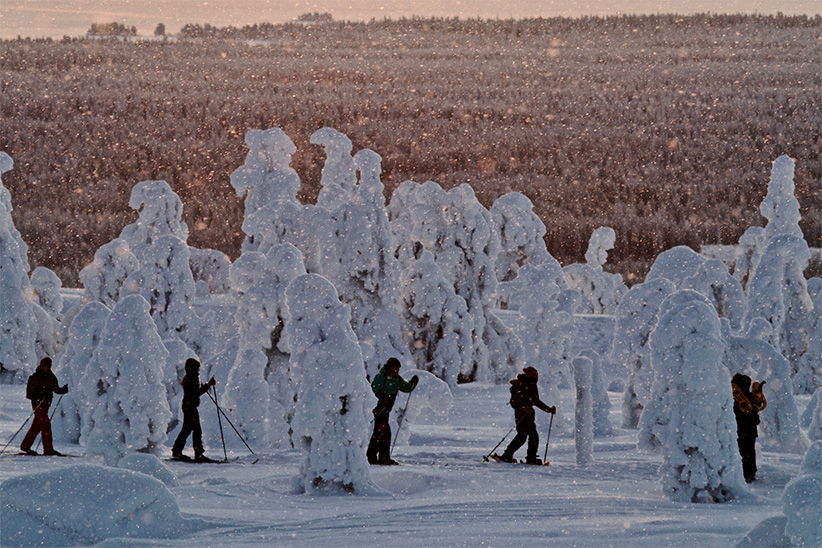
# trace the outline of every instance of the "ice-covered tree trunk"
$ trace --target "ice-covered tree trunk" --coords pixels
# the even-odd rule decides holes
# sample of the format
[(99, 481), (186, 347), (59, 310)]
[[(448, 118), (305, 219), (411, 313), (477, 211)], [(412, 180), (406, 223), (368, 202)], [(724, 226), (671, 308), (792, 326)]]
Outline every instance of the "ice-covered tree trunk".
[(602, 269), (607, 259), (607, 251), (613, 248), (616, 236), (614, 230), (608, 227), (603, 227), (594, 231), (590, 239), (588, 248), (585, 257), (587, 263), (570, 265), (563, 269), (565, 280), (568, 286), (580, 292), (582, 299), (577, 312), (581, 313), (612, 314), (627, 289), (620, 275), (608, 273)]
[(658, 320), (659, 307), (664, 300), (676, 290), (672, 281), (662, 278), (635, 285), (622, 298), (615, 313), (616, 319), (610, 359), (614, 363), (627, 366), (629, 376), (625, 388), (622, 406), (623, 427), (637, 429), (642, 409), (649, 399), (653, 380), (653, 369), (650, 363), (649, 337)]
[(413, 260), (402, 273), (400, 279), (401, 297), (406, 344), (411, 350), (411, 355), (418, 369), (432, 373), (452, 387), (456, 386), (459, 373), (468, 368), (472, 359), (472, 338), (473, 318), (468, 314), (466, 302), (454, 292), (453, 288), (443, 276), (430, 252), (424, 252), (418, 260)]
[(162, 342), (149, 312), (149, 305), (140, 295), (132, 295), (121, 300), (111, 312), (100, 336), (100, 341), (84, 374), (81, 385), (88, 407), (84, 410), (81, 441), (87, 448), (87, 456), (102, 455), (107, 465), (113, 466), (129, 451), (158, 452), (167, 437), (166, 430), (171, 415), (166, 397), (166, 389), (163, 384), (164, 370), (168, 353)]
[(88, 366), (100, 341), (110, 310), (100, 302), (88, 302), (79, 312), (72, 321), (65, 346), (55, 361), (54, 371), (60, 381), (69, 386), (69, 392), (65, 394), (53, 418), (53, 432), (55, 440), (78, 444), (81, 434), (83, 413), (91, 403), (87, 398), (87, 391), (82, 383)]
[(0, 151), (0, 293), (2, 300), (0, 307), (0, 374), (12, 376), (16, 382), (25, 382), (29, 374), (33, 372), (37, 362), (35, 346), (38, 324), (32, 304), (29, 300), (30, 282), (27, 273), (29, 269), (26, 246), (15, 227), (11, 216), (12, 206), (10, 193), (2, 184), (2, 173), (12, 169), (14, 161), (5, 153)]
[(348, 307), (340, 303), (334, 287), (324, 278), (314, 273), (296, 277), (289, 285), (286, 292), (290, 318), (286, 327), (291, 353), (290, 370), (297, 395), (295, 413), (291, 425), (296, 446), (304, 452), (300, 483), (306, 492), (331, 489), (359, 493), (373, 491), (375, 487), (371, 480), (364, 448), (369, 435), (367, 415), (374, 401), (364, 374), (364, 367), (358, 343), (350, 324), (350, 313)]
[(585, 357), (578, 357), (573, 360), (573, 371), (576, 389), (575, 406), (575, 445), (576, 463), (584, 467), (594, 462), (593, 451), (593, 413), (592, 388), (592, 370), (593, 364), (591, 360)]
[(593, 434), (597, 437), (605, 437), (613, 435), (614, 431), (610, 419), (611, 404), (609, 399), (602, 372), (601, 357), (597, 352), (591, 349), (585, 349), (579, 353), (579, 356), (589, 359), (592, 363), (591, 393), (593, 409)]
[(640, 423), (639, 446), (646, 449), (662, 447), (663, 459), (660, 474), (663, 488), (672, 500), (687, 502), (725, 502), (746, 492), (735, 438), (736, 428), (730, 384), (730, 374), (722, 363), (724, 348), (719, 319), (714, 308), (704, 296), (689, 290), (676, 292), (662, 304), (659, 322), (650, 337), (652, 363), (655, 373), (652, 398), (642, 415)]

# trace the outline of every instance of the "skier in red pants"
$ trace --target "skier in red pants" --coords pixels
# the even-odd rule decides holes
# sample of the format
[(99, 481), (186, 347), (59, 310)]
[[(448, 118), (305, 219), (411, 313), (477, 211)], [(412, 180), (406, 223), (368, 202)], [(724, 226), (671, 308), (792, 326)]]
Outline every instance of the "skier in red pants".
[(41, 361), (35, 373), (30, 376), (27, 383), (26, 398), (30, 400), (34, 413), (34, 420), (20, 447), (23, 452), (33, 456), (39, 454), (30, 448), (39, 433), (41, 435), (45, 455), (62, 456), (53, 448), (51, 424), (48, 411), (53, 397), (53, 393), (64, 394), (68, 392), (68, 385), (60, 386), (56, 377), (51, 370), (52, 362), (51, 358), (45, 356)]

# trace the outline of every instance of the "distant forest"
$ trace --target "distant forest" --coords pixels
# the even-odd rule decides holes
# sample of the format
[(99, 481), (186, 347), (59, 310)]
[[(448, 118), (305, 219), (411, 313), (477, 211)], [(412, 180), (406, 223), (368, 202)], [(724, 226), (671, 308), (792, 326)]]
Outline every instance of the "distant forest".
[(502, 194), (516, 190), (528, 196), (547, 226), (547, 248), (563, 265), (582, 261), (591, 232), (601, 226), (611, 226), (618, 236), (608, 264), (631, 284), (642, 280), (655, 256), (674, 245), (733, 244), (748, 227), (764, 225), (758, 206), (766, 194), (771, 162), (784, 153), (796, 159), (796, 193), (803, 217), (802, 228), (810, 246), (822, 247), (822, 39), (820, 16), (697, 15), (509, 20), (420, 19), (269, 25), (222, 29), (188, 24), (181, 36), (138, 40), (94, 39), (0, 41), (1, 114), (0, 148), (16, 161), (2, 181), (12, 194), (14, 223), (29, 246), (30, 263), (54, 269), (66, 286), (78, 286), (78, 271), (92, 260), (94, 252), (138, 216), (127, 206), (132, 186), (141, 180), (164, 179), (181, 195), (192, 246), (219, 249), (236, 259), (242, 239), (243, 203), (230, 186), (229, 173), (243, 164), (247, 151), (243, 139), (248, 129), (280, 126), (298, 146), (292, 164), (303, 180), (301, 200), (315, 201), (324, 152), (307, 138), (325, 125), (349, 135), (356, 151), (368, 147), (382, 156), (387, 199), (403, 180), (435, 181), (447, 189), (467, 181), (487, 208)]

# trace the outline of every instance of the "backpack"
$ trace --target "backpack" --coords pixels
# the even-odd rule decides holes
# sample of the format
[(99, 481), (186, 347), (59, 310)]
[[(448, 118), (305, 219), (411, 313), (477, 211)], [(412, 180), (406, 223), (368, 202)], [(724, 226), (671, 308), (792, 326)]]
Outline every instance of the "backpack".
[(520, 378), (516, 378), (509, 381), (511, 398), (509, 403), (514, 409), (524, 407), (528, 405), (527, 399), (525, 393), (525, 384)]

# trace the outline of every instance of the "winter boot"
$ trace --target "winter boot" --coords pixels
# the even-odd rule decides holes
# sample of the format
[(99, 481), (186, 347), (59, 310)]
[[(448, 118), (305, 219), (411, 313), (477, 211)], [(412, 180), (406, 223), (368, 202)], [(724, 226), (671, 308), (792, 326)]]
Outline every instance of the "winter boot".
[(26, 448), (22, 447), (20, 448), (22, 452), (28, 455), (34, 456), (38, 456), (39, 454), (35, 451), (30, 448)]
[(525, 462), (526, 464), (535, 465), (541, 465), (543, 464), (542, 460), (538, 457), (528, 457)]
[(495, 452), (492, 456), (497, 460), (501, 462), (510, 463), (514, 463), (517, 461), (512, 457), (514, 456), (507, 454), (509, 453), (504, 453), (501, 455), (497, 455)]

